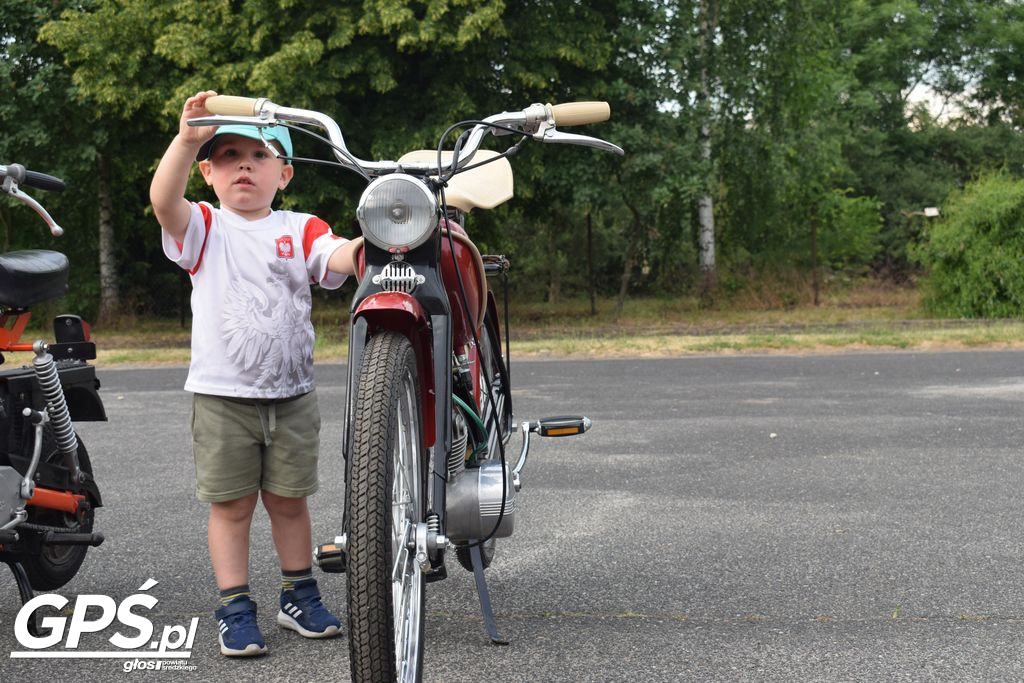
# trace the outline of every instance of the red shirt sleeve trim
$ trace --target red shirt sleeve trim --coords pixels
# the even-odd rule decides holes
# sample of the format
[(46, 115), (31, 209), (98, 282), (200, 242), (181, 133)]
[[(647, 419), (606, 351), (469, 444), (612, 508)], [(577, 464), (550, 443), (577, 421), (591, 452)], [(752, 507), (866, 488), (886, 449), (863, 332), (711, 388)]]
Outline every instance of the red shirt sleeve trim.
[[(333, 241), (341, 238), (333, 234), (330, 227), (326, 222), (315, 216), (306, 221), (304, 228), (302, 245), (303, 251), (304, 261), (307, 261), (312, 250), (313, 242), (318, 238), (328, 233)], [(317, 281), (315, 277), (310, 277), (310, 284), (316, 284)]]
[[(203, 203), (199, 203), (198, 205), (203, 216), (205, 231), (203, 241), (197, 261), (195, 266), (189, 271), (190, 275), (195, 275), (201, 266), (204, 253), (212, 223), (212, 214), (208, 206)], [(178, 248), (181, 249), (181, 244)]]
[(312, 245), (315, 240), (325, 234), (331, 234), (333, 240), (338, 238), (331, 233), (331, 228), (326, 222), (319, 218), (314, 216), (307, 220), (303, 230), (303, 237), (302, 244), (304, 260), (308, 260), (310, 254), (312, 250)]

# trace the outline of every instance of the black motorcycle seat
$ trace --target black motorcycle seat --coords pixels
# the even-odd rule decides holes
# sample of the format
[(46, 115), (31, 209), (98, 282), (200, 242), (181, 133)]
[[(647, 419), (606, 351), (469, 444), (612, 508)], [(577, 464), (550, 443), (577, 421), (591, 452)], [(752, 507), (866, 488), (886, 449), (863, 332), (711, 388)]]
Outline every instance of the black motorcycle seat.
[(11, 308), (26, 308), (36, 303), (63, 296), (68, 290), (69, 261), (63, 253), (47, 250), (21, 250), (0, 254), (0, 306)]

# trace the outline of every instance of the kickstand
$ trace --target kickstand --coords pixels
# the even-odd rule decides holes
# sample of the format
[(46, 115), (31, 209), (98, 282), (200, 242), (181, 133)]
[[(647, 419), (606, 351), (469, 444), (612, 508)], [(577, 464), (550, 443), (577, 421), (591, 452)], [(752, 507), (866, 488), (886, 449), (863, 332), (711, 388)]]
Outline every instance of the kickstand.
[[(19, 562), (15, 561), (6, 561), (14, 576), (20, 597), (23, 605), (30, 601), (34, 597), (34, 593), (25, 570)], [(30, 634), (39, 637), (39, 633), (36, 616), (33, 614), (28, 621), (27, 627)]]
[(493, 645), (508, 645), (509, 641), (500, 638), (498, 632), (490, 601), (489, 594), (483, 569), (481, 553), (479, 544), (475, 544), (470, 547), (470, 553), (475, 581), (486, 629)]

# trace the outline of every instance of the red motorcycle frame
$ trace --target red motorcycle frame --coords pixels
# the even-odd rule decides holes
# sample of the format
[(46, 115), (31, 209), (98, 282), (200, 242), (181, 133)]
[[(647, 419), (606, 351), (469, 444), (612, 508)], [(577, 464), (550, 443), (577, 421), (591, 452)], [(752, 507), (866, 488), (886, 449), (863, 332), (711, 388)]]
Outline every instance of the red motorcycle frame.
[[(425, 584), (445, 578), (452, 550), (459, 564), (474, 573), (489, 636), (499, 643), (483, 573), (494, 557), (495, 541), (513, 534), (520, 478), (529, 450), (529, 435), (568, 436), (585, 432), (590, 420), (573, 416), (521, 422), (523, 444), (517, 462), (507, 460), (505, 448), (514, 429), (508, 361), (508, 330), (504, 329), (506, 356), (501, 353), (502, 331), (487, 274), (504, 276), (509, 264), (503, 256), (482, 257), (461, 226), (470, 210), (491, 208), (512, 197), (513, 179), (507, 157), (528, 140), (582, 145), (622, 153), (616, 146), (595, 138), (563, 133), (555, 127), (603, 121), (610, 113), (606, 103), (540, 104), (451, 127), (468, 129), (450, 151), (415, 151), (395, 161), (364, 162), (349, 153), (337, 123), (323, 113), (280, 106), (263, 99), (210, 97), (205, 106), (219, 116), (191, 120), (189, 125), (287, 125), (301, 132), (310, 132), (294, 124), (312, 124), (326, 131), (338, 166), (360, 173), (369, 183), (356, 209), (364, 237), (353, 267), (360, 281), (351, 306), (345, 427), (345, 509), (343, 527), (334, 542), (317, 547), (316, 560), (324, 571), (347, 572), (350, 665), (353, 679), (419, 681), (422, 675)], [(484, 136), (511, 133), (519, 141), (503, 153), (478, 149)]]

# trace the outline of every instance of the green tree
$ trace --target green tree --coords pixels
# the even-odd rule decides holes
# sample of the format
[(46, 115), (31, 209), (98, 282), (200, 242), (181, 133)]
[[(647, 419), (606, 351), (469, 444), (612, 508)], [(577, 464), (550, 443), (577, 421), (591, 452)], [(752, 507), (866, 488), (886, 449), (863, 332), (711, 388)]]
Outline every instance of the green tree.
[[(3, 248), (40, 247), (57, 249), (67, 253), (71, 259), (70, 290), (67, 306), (92, 318), (98, 312), (100, 257), (115, 250), (109, 243), (97, 244), (97, 232), (102, 206), (111, 206), (113, 201), (98, 202), (103, 186), (101, 147), (105, 133), (96, 129), (80, 109), (67, 107), (76, 95), (69, 72), (56, 48), (36, 40), (40, 27), (57, 17), (62, 10), (81, 3), (63, 2), (41, 3), (27, 0), (12, 0), (0, 6), (0, 89), (4, 94), (0, 107), (0, 127), (5, 133), (0, 139), (0, 159), (6, 163), (19, 162), (30, 168), (55, 175), (65, 180), (68, 189), (62, 194), (44, 193), (29, 189), (50, 211), (56, 220), (67, 229), (60, 241), (52, 242), (41, 221), (29, 209), (4, 201), (0, 207), (0, 226), (3, 230)], [(109, 280), (113, 278), (112, 268), (104, 268), (102, 272)]]
[[(715, 200), (702, 199), (699, 213), (702, 233), (708, 233), (707, 206), (715, 206), (714, 226), (722, 261), (733, 268), (758, 270), (768, 267), (809, 267), (816, 273), (818, 264), (832, 260), (820, 249), (835, 242), (825, 236), (834, 228), (836, 191), (848, 187), (848, 171), (841, 150), (850, 137), (850, 125), (844, 114), (844, 97), (853, 80), (836, 33), (842, 18), (838, 5), (817, 0), (776, 0), (755, 3), (717, 2), (697, 7), (698, 24), (710, 26), (711, 45), (701, 39), (681, 42), (684, 53), (690, 56), (682, 65), (691, 75), (690, 82), (711, 83), (707, 97), (701, 94), (702, 84), (691, 96), (697, 108), (699, 149), (695, 151), (713, 170)], [(700, 133), (710, 124), (710, 137)], [(708, 146), (716, 150), (709, 161)]]
[[(908, 270), (907, 247), (917, 239), (919, 225), (907, 216), (925, 206), (938, 206), (950, 191), (962, 185), (984, 168), (1000, 168), (1007, 154), (1020, 149), (1019, 137), (1008, 132), (998, 117), (984, 117), (986, 90), (977, 88), (978, 80), (1019, 30), (1019, 8), (999, 0), (906, 0), (883, 2), (863, 0), (846, 4), (840, 35), (853, 71), (847, 102), (852, 135), (843, 152), (852, 172), (847, 184), (859, 195), (877, 197), (883, 204), (882, 250), (876, 264), (879, 272), (902, 280)], [(941, 122), (922, 105), (912, 106), (915, 97), (945, 104)], [(998, 138), (1004, 147), (993, 144)]]
[[(521, 273), (513, 275), (516, 291), (554, 298), (587, 289), (619, 294), (620, 305), (629, 292), (710, 288), (719, 269), (728, 277), (770, 269), (862, 268), (871, 259), (877, 272), (902, 277), (912, 270), (905, 253), (920, 227), (905, 214), (933, 205), (985, 168), (1015, 167), (1022, 150), (1017, 79), (1020, 7), (1000, 0), (783, 0), (682, 2), (675, 0), (564, 2), (560, 0), (340, 0), (322, 8), (281, 0), (102, 0), (52, 5), (13, 0), (0, 11), (13, 27), (4, 53), (32, 52), (11, 84), (23, 113), (30, 97), (73, 105), (73, 115), (44, 129), (63, 132), (47, 149), (58, 167), (80, 168), (89, 191), (87, 224), (96, 225), (98, 208), (107, 205), (116, 239), (98, 250), (89, 232), (88, 257), (115, 254), (122, 298), (165, 313), (181, 275), (161, 257), (157, 226), (144, 214), (150, 170), (171, 136), (184, 98), (205, 87), (328, 112), (338, 120), (354, 153), (365, 158), (393, 158), (409, 149), (433, 147), (447, 124), (533, 103), (605, 98), (612, 103), (613, 120), (591, 131), (627, 148), (624, 160), (577, 148), (527, 147), (513, 160), (518, 202), (473, 218), (472, 232), (485, 248), (513, 255)], [(280, 203), (323, 214), (343, 235), (357, 234), (352, 212), (363, 182), (354, 175), (306, 165)], [(960, 105), (958, 118), (937, 118), (909, 103), (923, 89)], [(299, 137), (299, 155), (319, 154), (317, 144)], [(33, 41), (35, 29), (63, 8), (64, 12)], [(190, 189), (195, 198), (212, 198), (198, 182)], [(28, 83), (26, 66), (41, 73)], [(92, 270), (92, 292), (101, 291)]]
[[(271, 0), (238, 3), (208, 0), (177, 1), (98, 0), (81, 11), (66, 12), (42, 32), (45, 39), (58, 46), (74, 69), (74, 83), (105, 121), (116, 121), (120, 128), (135, 117), (146, 123), (130, 133), (133, 140), (170, 135), (185, 96), (207, 86), (225, 93), (268, 97), (280, 103), (330, 112), (340, 123), (355, 154), (365, 158), (392, 158), (409, 149), (435, 146), (438, 135), (450, 123), (544, 100), (553, 102), (596, 96), (601, 74), (614, 53), (609, 37), (628, 3), (608, 1), (582, 5), (545, 0), (509, 4), (496, 0), (442, 2), (346, 1), (323, 7)], [(307, 172), (282, 199), (283, 206), (301, 206), (330, 217), (350, 216), (359, 191), (358, 179), (319, 170)], [(516, 165), (522, 187), (537, 181), (566, 167), (535, 153)], [(299, 139), (298, 153), (312, 152), (316, 147)], [(338, 227), (347, 235), (353, 229), (347, 217)], [(141, 195), (144, 178), (129, 180)], [(158, 152), (137, 167), (146, 168)]]
[(952, 195), (944, 206), (943, 217), (928, 227), (925, 241), (911, 252), (931, 271), (926, 283), (926, 306), (937, 314), (964, 317), (1021, 317), (1024, 313), (1024, 183), (1002, 172), (983, 176)]

